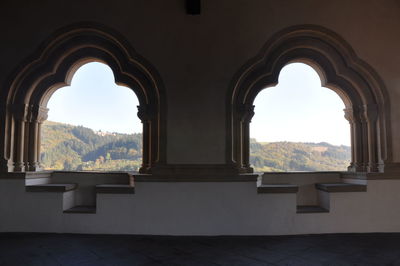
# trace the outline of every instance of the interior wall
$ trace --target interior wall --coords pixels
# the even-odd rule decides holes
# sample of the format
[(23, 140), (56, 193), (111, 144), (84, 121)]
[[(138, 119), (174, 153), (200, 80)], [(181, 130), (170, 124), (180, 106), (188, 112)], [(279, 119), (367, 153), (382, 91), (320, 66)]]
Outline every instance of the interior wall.
[(187, 15), (184, 8), (184, 0), (117, 0), (112, 2), (103, 0), (70, 1), (64, 0), (17, 1), (3, 0), (0, 4), (2, 15), (0, 19), (1, 42), (0, 47), (0, 83), (3, 93), (7, 88), (3, 86), (17, 65), (34, 52), (42, 42), (58, 29), (69, 24), (85, 21), (98, 22), (119, 32), (126, 38), (139, 54), (146, 58), (158, 71), (165, 85), (167, 96), (167, 163), (177, 163), (216, 164), (225, 162), (225, 139), (226, 99), (229, 85), (234, 75), (245, 62), (256, 55), (272, 34), (286, 27), (301, 24), (316, 24), (337, 32), (342, 37), (353, 47), (358, 56), (372, 66), (382, 78), (387, 88), (391, 101), (391, 109), (394, 161), (400, 161), (400, 107), (396, 103), (400, 102), (400, 77), (399, 73), (400, 57), (398, 50), (400, 46), (400, 8), (396, 0), (377, 1), (347, 0), (328, 1), (312, 0), (303, 1), (227, 0), (202, 0), (202, 14), (198, 16)]
[(8, 177), (0, 175), (0, 232), (42, 232), (61, 233), (163, 235), (269, 235), (370, 232), (400, 232), (400, 214), (397, 210), (400, 199), (400, 180), (368, 180), (367, 192), (342, 192), (330, 193), (319, 190), (321, 205), (330, 211), (319, 213), (296, 213), (296, 193), (257, 193), (256, 182), (135, 182), (135, 194), (96, 194), (96, 213), (62, 213), (73, 205), (74, 191), (63, 192), (25, 192), (25, 178)]

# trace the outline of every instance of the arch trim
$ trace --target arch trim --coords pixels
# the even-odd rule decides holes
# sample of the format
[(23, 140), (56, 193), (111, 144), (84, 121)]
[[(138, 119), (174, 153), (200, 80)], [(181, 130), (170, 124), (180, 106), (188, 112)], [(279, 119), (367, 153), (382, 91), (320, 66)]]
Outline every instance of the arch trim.
[(322, 81), (322, 86), (330, 88), (337, 92), (346, 104), (345, 115), (351, 126), (352, 142), (352, 160), (349, 171), (383, 172), (385, 163), (392, 162), (392, 154), (390, 130), (390, 102), (384, 83), (374, 69), (357, 56), (355, 52), (347, 42), (336, 33), (323, 27), (314, 25), (299, 25), (284, 29), (274, 34), (255, 57), (247, 61), (235, 74), (229, 87), (227, 101), (227, 143), (226, 163), (236, 166), (240, 172), (252, 172), (249, 162), (249, 125), (254, 112), (253, 102), (258, 92), (267, 87), (277, 85), (280, 71), (286, 64), (293, 62), (312, 62), (312, 66), (317, 69)]
[(40, 130), (41, 124), (47, 117), (46, 103), (51, 94), (56, 89), (70, 84), (72, 74), (83, 62), (94, 61), (100, 61), (108, 65), (113, 71), (116, 83), (127, 86), (135, 92), (139, 100), (138, 115), (143, 124), (143, 161), (140, 173), (151, 173), (153, 167), (158, 164), (164, 164), (166, 160), (166, 97), (163, 82), (157, 70), (144, 58), (135, 51), (121, 34), (103, 25), (90, 22), (81, 22), (59, 29), (40, 45), (36, 52), (29, 57), (14, 71), (5, 87), (7, 93), (1, 97), (6, 106), (5, 117), (6, 124), (3, 133), (4, 158), (7, 162), (7, 171), (35, 171), (40, 170), (39, 162), (40, 148)]

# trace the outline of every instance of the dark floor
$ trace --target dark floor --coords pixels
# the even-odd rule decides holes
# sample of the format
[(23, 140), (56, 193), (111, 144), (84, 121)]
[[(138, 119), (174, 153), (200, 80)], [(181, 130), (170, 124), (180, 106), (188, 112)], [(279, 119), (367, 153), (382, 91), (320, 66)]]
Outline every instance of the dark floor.
[(22, 265), (138, 265), (266, 265), (393, 265), (400, 265), (400, 234), (344, 234), (266, 237), (178, 237), (144, 236), (77, 235), (55, 234), (0, 234), (0, 265)]

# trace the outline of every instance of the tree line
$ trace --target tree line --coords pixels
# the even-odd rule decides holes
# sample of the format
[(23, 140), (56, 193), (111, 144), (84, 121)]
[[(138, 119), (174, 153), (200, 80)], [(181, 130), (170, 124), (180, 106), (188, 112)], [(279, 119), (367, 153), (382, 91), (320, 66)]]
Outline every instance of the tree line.
[[(140, 168), (142, 160), (142, 133), (130, 134), (96, 132), (91, 129), (81, 126), (74, 126), (56, 122), (46, 121), (42, 128), (41, 163), (45, 169), (50, 170), (83, 171), (87, 170), (98, 171), (136, 171)], [(351, 150), (349, 146), (336, 146), (325, 142), (317, 143), (281, 142), (260, 143), (251, 138), (250, 143), (250, 162), (256, 172), (309, 171), (345, 171), (350, 162)]]

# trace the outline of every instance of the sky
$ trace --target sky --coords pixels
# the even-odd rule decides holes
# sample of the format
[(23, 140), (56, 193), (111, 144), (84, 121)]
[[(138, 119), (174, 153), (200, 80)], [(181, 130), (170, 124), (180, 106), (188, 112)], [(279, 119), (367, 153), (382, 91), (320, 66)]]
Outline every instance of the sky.
[(66, 123), (73, 125), (80, 125), (94, 129), (111, 132), (128, 133), (142, 133), (142, 125), (137, 115), (138, 100), (134, 92), (130, 88), (116, 85), (112, 70), (106, 65), (101, 63), (93, 62), (84, 65), (77, 70), (74, 75), (71, 82), (71, 86), (63, 87), (57, 90), (51, 97), (48, 103), (49, 113), (48, 120)]
[[(258, 141), (265, 142), (285, 141), (308, 142), (326, 142), (337, 145), (350, 145), (350, 130), (348, 122), (344, 118), (344, 104), (336, 93), (327, 88), (321, 87), (320, 78), (313, 68), (305, 64), (299, 63), (293, 63), (284, 67), (281, 71), (278, 86), (267, 88), (261, 91), (255, 100), (255, 114), (250, 125), (250, 135)], [(116, 85), (112, 70), (105, 64), (93, 62), (84, 65), (77, 70), (72, 79), (71, 86), (60, 88), (53, 94), (48, 103), (49, 113), (48, 120), (83, 126), (102, 131), (125, 133), (138, 133), (142, 131), (142, 125), (137, 116), (138, 99), (130, 88)]]
[(261, 142), (289, 141), (298, 142), (326, 142), (336, 145), (345, 145), (350, 146), (350, 127), (348, 122), (344, 117), (344, 104), (340, 97), (333, 91), (327, 88), (321, 86), (321, 81), (316, 71), (308, 65), (301, 63), (293, 63), (286, 66), (281, 70), (277, 86), (264, 89), (257, 96), (254, 103), (255, 107), (255, 114), (250, 125), (250, 136)]

